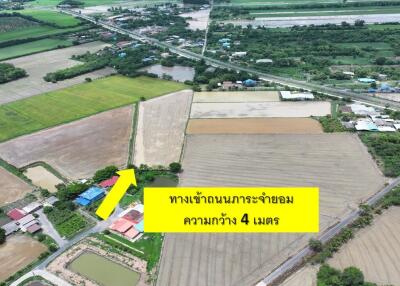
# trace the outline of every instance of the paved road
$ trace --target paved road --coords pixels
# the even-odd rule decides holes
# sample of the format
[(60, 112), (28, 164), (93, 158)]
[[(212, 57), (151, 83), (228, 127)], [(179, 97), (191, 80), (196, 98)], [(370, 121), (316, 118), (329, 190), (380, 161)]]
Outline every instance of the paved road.
[(387, 105), (392, 109), (396, 110), (400, 110), (400, 102), (396, 102), (359, 93), (341, 90), (308, 82), (282, 77), (260, 72), (256, 70), (227, 62), (220, 61), (212, 58), (179, 48), (167, 43), (162, 42), (156, 39), (135, 33), (131, 31), (110, 23), (102, 21), (97, 21), (93, 18), (89, 16), (80, 14), (74, 11), (61, 9), (60, 11), (86, 20), (99, 25), (106, 29), (122, 34), (127, 35), (134, 39), (168, 49), (172, 52), (187, 58), (206, 61), (208, 64), (213, 66), (251, 73), (266, 81), (275, 82), (284, 85), (301, 89), (320, 92), (333, 97), (342, 98), (350, 98), (359, 102), (383, 108)]
[[(306, 247), (303, 249), (269, 274), (260, 282), (255, 286), (264, 286), (269, 285), (284, 274), (292, 269), (297, 265), (301, 264), (304, 258), (305, 258), (313, 253), (309, 247)], [(321, 242), (325, 243), (331, 239), (336, 235), (344, 228), (354, 221), (359, 216), (360, 212), (359, 210), (355, 210), (349, 214), (346, 218), (342, 219), (340, 222), (329, 229), (318, 238)], [(364, 203), (371, 206), (375, 204), (394, 188), (400, 185), (400, 177), (394, 180), (390, 184), (374, 195)]]
[(21, 277), (17, 280), (12, 283), (11, 286), (17, 286), (21, 283), (27, 279), (35, 276), (39, 276), (42, 277), (53, 284), (59, 286), (74, 286), (61, 279), (55, 275), (45, 270), (34, 270), (30, 272)]

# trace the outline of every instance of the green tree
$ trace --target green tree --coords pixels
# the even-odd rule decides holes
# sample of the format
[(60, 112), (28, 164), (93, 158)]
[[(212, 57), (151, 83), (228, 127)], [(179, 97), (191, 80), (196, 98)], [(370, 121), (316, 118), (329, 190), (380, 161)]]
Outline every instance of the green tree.
[(309, 246), (313, 251), (317, 252), (321, 252), (323, 249), (323, 247), (322, 242), (316, 239), (310, 239), (309, 242)]
[(170, 164), (169, 167), (171, 171), (171, 172), (176, 173), (177, 173), (181, 172), (182, 168), (181, 164), (177, 162), (174, 162)]
[(362, 272), (358, 268), (354, 267), (349, 267), (345, 269), (344, 270), (342, 276), (342, 281), (345, 286), (362, 286), (364, 283), (364, 276)]
[(6, 233), (4, 229), (0, 228), (0, 245), (5, 243), (6, 239)]
[(94, 182), (98, 183), (102, 181), (110, 178), (114, 175), (115, 175), (118, 170), (119, 169), (115, 166), (108, 166), (103, 169), (97, 171), (94, 176), (93, 179)]

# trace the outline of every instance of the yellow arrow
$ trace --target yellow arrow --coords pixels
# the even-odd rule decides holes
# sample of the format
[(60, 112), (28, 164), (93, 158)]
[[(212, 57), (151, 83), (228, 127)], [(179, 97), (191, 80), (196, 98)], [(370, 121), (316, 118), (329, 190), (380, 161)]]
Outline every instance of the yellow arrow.
[(110, 215), (124, 195), (131, 184), (137, 186), (136, 182), (135, 173), (133, 169), (126, 169), (128, 170), (123, 170), (116, 173), (120, 176), (116, 183), (112, 188), (99, 207), (96, 212), (97, 215), (103, 219), (106, 220)]

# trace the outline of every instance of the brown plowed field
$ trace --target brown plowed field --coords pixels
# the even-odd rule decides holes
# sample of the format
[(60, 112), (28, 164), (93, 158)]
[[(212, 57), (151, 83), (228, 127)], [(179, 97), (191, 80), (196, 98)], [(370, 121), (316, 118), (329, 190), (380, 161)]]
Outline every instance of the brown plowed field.
[(377, 217), (376, 217), (372, 225), (362, 230), (356, 234), (354, 239), (341, 248), (339, 252), (335, 254), (333, 258), (327, 262), (332, 266), (341, 269), (351, 266), (355, 266), (363, 271), (366, 281), (377, 283), (379, 285), (400, 285), (400, 207), (393, 207)]
[(109, 165), (115, 165), (122, 168), (126, 163), (128, 156), (128, 144), (132, 128), (132, 106), (127, 106), (98, 114), (84, 119), (38, 132), (30, 135), (20, 137), (4, 143), (0, 144), (0, 157), (6, 160), (17, 167), (22, 167), (40, 161), (44, 161), (53, 167), (63, 175), (70, 179), (77, 179), (91, 177), (95, 171)]
[[(320, 186), (320, 231), (324, 230), (338, 221), (340, 217), (348, 213), (362, 201), (383, 187), (384, 180), (375, 163), (356, 135), (345, 133), (341, 134), (319, 134), (297, 135), (289, 134), (271, 135), (187, 135), (183, 161), (184, 172), (180, 175), (180, 186)], [(252, 234), (166, 234), (157, 286), (204, 286), (208, 285), (231, 286), (254, 285), (279, 265), (307, 244), (310, 235), (300, 234)]]
[(222, 103), (235, 102), (242, 102), (246, 103), (251, 102), (263, 102), (276, 101), (280, 101), (279, 91), (235, 91), (231, 92), (227, 91), (225, 92), (196, 92), (194, 95), (193, 102), (200, 102), (207, 103), (218, 102)]
[(184, 90), (140, 103), (135, 144), (134, 161), (135, 165), (146, 164), (152, 166), (157, 165), (168, 166), (170, 163), (179, 161), (184, 140), (185, 129), (189, 114), (193, 93), (191, 90)]
[(24, 197), (28, 193), (32, 191), (32, 189), (29, 185), (19, 178), (0, 167), (0, 206), (13, 202)]
[(310, 118), (244, 118), (240, 119), (190, 119), (188, 125), (186, 132), (188, 134), (316, 134), (323, 133), (323, 130), (319, 122)]
[(36, 260), (39, 256), (39, 255), (47, 250), (47, 247), (36, 240), (26, 235), (17, 234), (12, 236), (8, 237), (6, 243), (0, 246), (0, 281), (4, 280), (13, 274), (22, 269), (32, 262)]

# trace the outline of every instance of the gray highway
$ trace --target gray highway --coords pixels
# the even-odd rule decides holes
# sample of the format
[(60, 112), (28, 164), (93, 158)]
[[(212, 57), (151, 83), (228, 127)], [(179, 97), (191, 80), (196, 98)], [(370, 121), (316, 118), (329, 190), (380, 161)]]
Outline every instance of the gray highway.
[(352, 92), (319, 85), (314, 83), (297, 80), (274, 75), (261, 72), (254, 69), (215, 59), (180, 48), (174, 46), (168, 43), (163, 42), (153, 38), (138, 34), (129, 30), (122, 28), (117, 25), (107, 22), (101, 20), (97, 21), (92, 17), (81, 14), (75, 11), (62, 9), (60, 11), (96, 24), (108, 30), (127, 35), (133, 39), (167, 49), (174, 53), (187, 58), (195, 60), (204, 60), (206, 63), (215, 67), (225, 68), (233, 70), (247, 72), (257, 76), (262, 80), (273, 82), (286, 86), (312, 91), (319, 92), (337, 98), (347, 98), (355, 100), (362, 103), (381, 108), (389, 107), (394, 110), (400, 110), (400, 102), (396, 102), (380, 98), (370, 96), (366, 94)]

